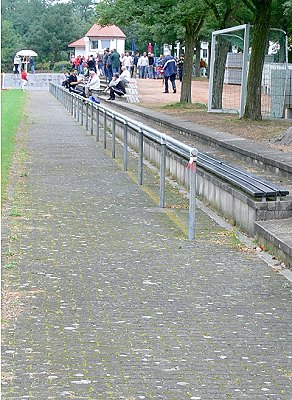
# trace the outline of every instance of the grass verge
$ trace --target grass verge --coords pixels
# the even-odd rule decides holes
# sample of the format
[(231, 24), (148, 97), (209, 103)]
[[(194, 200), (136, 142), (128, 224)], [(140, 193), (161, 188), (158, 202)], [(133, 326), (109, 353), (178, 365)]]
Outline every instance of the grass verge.
[(9, 172), (12, 164), (15, 146), (16, 135), (22, 119), (23, 118), (26, 93), (20, 90), (1, 91), (1, 126), (2, 130), (1, 141), (1, 188), (2, 188), (1, 197), (2, 202), (5, 201), (7, 194), (7, 188), (9, 177)]
[(162, 109), (181, 110), (181, 109), (186, 110), (207, 110), (207, 106), (206, 104), (197, 102), (195, 103), (178, 102), (176, 103), (167, 104), (163, 106), (162, 105)]

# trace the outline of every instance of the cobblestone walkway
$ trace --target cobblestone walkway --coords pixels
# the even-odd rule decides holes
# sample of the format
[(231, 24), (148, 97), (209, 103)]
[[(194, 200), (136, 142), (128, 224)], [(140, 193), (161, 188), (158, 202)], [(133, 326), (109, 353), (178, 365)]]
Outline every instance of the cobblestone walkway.
[[(60, 105), (48, 92), (30, 92), (28, 129), (19, 138), (26, 150), (15, 174), (14, 198), (4, 219), (3, 240), (4, 264), (1, 283), (8, 299), (12, 316), (3, 322), (2, 370), (3, 374), (2, 399), (88, 399), (117, 400), (160, 399), (169, 400), (274, 399), (291, 400), (292, 359), (291, 346), (291, 285), (250, 251), (239, 250), (228, 234), (207, 216), (198, 211), (198, 236), (195, 242), (188, 241), (180, 229), (130, 177)], [(177, 215), (185, 225), (186, 210), (178, 208)]]

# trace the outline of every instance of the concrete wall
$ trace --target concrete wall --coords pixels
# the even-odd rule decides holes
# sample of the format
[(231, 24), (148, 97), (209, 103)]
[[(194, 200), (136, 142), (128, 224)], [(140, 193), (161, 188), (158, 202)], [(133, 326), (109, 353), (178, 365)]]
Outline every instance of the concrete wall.
[[(26, 88), (27, 90), (48, 89), (49, 87), (49, 83), (54, 83), (60, 85), (64, 79), (64, 74), (48, 73), (37, 73), (33, 74), (29, 73), (28, 76), (28, 84)], [(16, 89), (20, 88), (21, 83), (21, 79), (19, 74), (3, 73), (1, 76), (1, 89)]]

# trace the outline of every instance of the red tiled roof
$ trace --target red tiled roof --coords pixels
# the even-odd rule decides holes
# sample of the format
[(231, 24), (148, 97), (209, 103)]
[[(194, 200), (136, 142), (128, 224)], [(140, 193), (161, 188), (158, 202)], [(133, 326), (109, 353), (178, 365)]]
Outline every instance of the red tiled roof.
[(126, 38), (126, 35), (122, 32), (120, 28), (115, 25), (108, 25), (103, 27), (103, 26), (96, 24), (94, 24), (86, 34), (87, 37), (96, 37), (121, 38)]
[(85, 47), (85, 45), (84, 38), (80, 38), (82, 39), (79, 39), (69, 44), (68, 47)]

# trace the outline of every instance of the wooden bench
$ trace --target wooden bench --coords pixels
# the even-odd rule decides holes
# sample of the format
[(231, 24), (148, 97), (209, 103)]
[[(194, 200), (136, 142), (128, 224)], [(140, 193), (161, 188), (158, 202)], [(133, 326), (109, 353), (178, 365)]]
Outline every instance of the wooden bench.
[(198, 153), (198, 166), (208, 171), (226, 181), (237, 187), (255, 199), (260, 199), (261, 201), (274, 200), (279, 200), (281, 197), (289, 195), (289, 190), (285, 189), (282, 187), (257, 176), (237, 167), (232, 166), (224, 162), (215, 159), (203, 153)]

